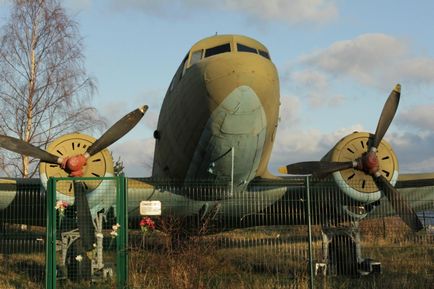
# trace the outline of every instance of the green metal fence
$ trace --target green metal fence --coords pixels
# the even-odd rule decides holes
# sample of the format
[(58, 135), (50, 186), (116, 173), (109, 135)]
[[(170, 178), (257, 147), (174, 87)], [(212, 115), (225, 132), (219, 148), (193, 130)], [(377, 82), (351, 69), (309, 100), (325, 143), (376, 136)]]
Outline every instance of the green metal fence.
[[(94, 285), (121, 288), (126, 288), (128, 281), (128, 252), (127, 247), (128, 239), (127, 183), (124, 176), (109, 178), (50, 178), (48, 182), (47, 199), (46, 274), (45, 287), (50, 289), (61, 288), (74, 288), (76, 282), (91, 289)], [(92, 243), (91, 248), (85, 248), (86, 231), (89, 227), (94, 232), (95, 238), (91, 235)], [(80, 211), (86, 202), (84, 210), (88, 210), (89, 215)], [(76, 197), (81, 194), (85, 197), (83, 198)]]
[[(4, 265), (0, 267), (0, 288), (153, 288), (301, 288), (429, 288), (434, 282), (434, 250), (433, 213), (429, 211), (434, 207), (433, 186), (417, 191), (409, 190), (405, 198), (420, 211), (419, 217), (426, 228), (418, 233), (412, 232), (393, 211), (384, 198), (375, 203), (375, 208), (361, 206), (348, 200), (336, 187), (335, 182), (302, 178), (271, 184), (254, 183), (242, 192), (231, 194), (230, 188), (205, 182), (177, 183), (162, 180), (116, 177), (112, 178), (51, 178), (47, 190), (36, 180), (19, 180), (0, 184), (0, 259)], [(89, 211), (95, 222), (95, 247), (88, 251), (81, 249), (79, 243), (82, 238), (79, 222), (83, 213), (77, 213), (82, 207), (76, 205), (75, 189), (86, 191)], [(162, 216), (140, 215), (139, 204), (143, 201), (161, 201)], [(370, 215), (357, 221), (342, 213), (342, 204), (354, 214), (364, 216), (366, 210), (371, 210)], [(87, 257), (91, 268), (85, 264)]]
[[(130, 270), (129, 288), (317, 288), (332, 289), (339, 288), (403, 288), (430, 288), (434, 280), (434, 235), (425, 229), (417, 233), (411, 231), (395, 213), (385, 198), (369, 206), (365, 206), (346, 197), (332, 180), (316, 180), (309, 177), (264, 184), (258, 183), (250, 185), (245, 191), (227, 198), (211, 198), (205, 182), (201, 184), (202, 190), (193, 185), (180, 188), (177, 184), (146, 179), (129, 180), (154, 185), (149, 194), (143, 189), (139, 195), (148, 199), (162, 200), (163, 216), (151, 218), (158, 225), (156, 230), (143, 232), (138, 225), (140, 219), (130, 222)], [(434, 207), (433, 188), (428, 188), (423, 192), (407, 194), (406, 198), (412, 206), (422, 209)], [(135, 189), (130, 185), (130, 203), (139, 203), (137, 184)], [(217, 191), (225, 188), (214, 188), (217, 196), (228, 196), (226, 192)], [(208, 200), (200, 199), (202, 193), (208, 193)], [(369, 211), (373, 217), (365, 217)], [(130, 214), (130, 220), (134, 220), (134, 214)]]

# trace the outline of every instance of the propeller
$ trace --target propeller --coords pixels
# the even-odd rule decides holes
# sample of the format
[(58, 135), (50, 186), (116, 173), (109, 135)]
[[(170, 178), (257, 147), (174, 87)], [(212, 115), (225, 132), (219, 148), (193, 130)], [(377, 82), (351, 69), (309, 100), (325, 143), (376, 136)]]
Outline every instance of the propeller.
[(357, 162), (340, 162), (318, 161), (310, 161), (306, 162), (302, 162), (296, 163), (279, 168), (279, 172), (285, 174), (303, 175), (312, 174), (318, 177), (324, 177), (336, 171), (352, 168), (357, 166)]
[[(148, 109), (147, 104), (129, 113), (119, 120), (112, 126), (98, 139), (88, 148), (84, 154), (68, 157), (59, 157), (54, 155), (27, 142), (8, 136), (0, 136), (0, 147), (24, 155), (30, 156), (39, 159), (43, 162), (56, 164), (60, 164), (63, 169), (68, 172), (69, 176), (74, 177), (79, 177), (83, 175), (83, 170), (87, 159), (91, 156), (103, 150), (129, 132), (140, 120)], [(75, 202), (77, 213), (78, 228), (80, 233), (82, 246), (85, 251), (89, 251), (93, 249), (93, 245), (95, 242), (95, 230), (92, 222), (92, 218), (83, 182), (73, 181), (74, 184)]]
[(362, 158), (352, 162), (331, 162), (317, 161), (301, 162), (283, 167), (279, 167), (279, 172), (290, 174), (310, 174), (324, 177), (334, 172), (350, 168), (356, 168), (370, 173), (375, 169), (378, 164), (378, 160), (376, 160), (376, 150), (392, 121), (396, 112), (399, 102), (401, 88), (400, 84), (397, 84), (390, 94), (383, 108), (370, 149)]
[(148, 106), (145, 105), (133, 111), (126, 115), (118, 121), (111, 127), (97, 140), (88, 148), (86, 153), (91, 156), (100, 151), (104, 149), (122, 137), (132, 129), (140, 120), (148, 109)]
[(77, 217), (77, 223), (79, 231), (81, 238), (81, 242), (83, 249), (87, 252), (93, 249), (93, 245), (95, 242), (95, 229), (92, 222), (92, 217), (90, 211), (89, 205), (87, 200), (85, 188), (83, 183), (79, 181), (73, 181), (74, 191), (74, 203), (76, 207)]
[(378, 187), (381, 188), (384, 193), (394, 209), (400, 217), (413, 231), (417, 231), (422, 230), (423, 226), (416, 214), (413, 208), (408, 205), (407, 201), (402, 198), (398, 192), (387, 180), (384, 176), (381, 175), (375, 179)]
[(402, 219), (412, 230), (417, 231), (423, 228), (415, 212), (404, 199), (400, 196), (398, 192), (387, 180), (380, 172), (379, 163), (377, 155), (377, 150), (395, 115), (398, 107), (400, 97), (401, 87), (398, 83), (390, 94), (385, 103), (377, 125), (375, 133), (372, 138), (367, 152), (363, 153), (361, 157), (351, 162), (310, 161), (306, 162), (301, 162), (278, 168), (280, 173), (291, 174), (297, 175), (302, 174), (311, 174), (320, 177), (325, 177), (332, 173), (350, 168), (354, 168), (364, 172), (372, 177), (377, 185), (384, 193), (397, 213)]
[(400, 96), (401, 89), (401, 85), (397, 84), (390, 94), (383, 108), (376, 130), (374, 137), (373, 143), (371, 149), (374, 148), (376, 149), (380, 143), (391, 123), (396, 113), (398, 107)]
[(49, 163), (60, 164), (62, 159), (44, 150), (34, 146), (31, 144), (22, 140), (8, 136), (0, 135), (0, 147), (20, 154), (30, 156), (39, 159), (44, 162)]
[(23, 155), (27, 155), (39, 159), (43, 162), (56, 164), (60, 164), (63, 169), (68, 172), (71, 177), (83, 176), (83, 168), (86, 164), (86, 160), (91, 156), (106, 148), (126, 134), (138, 123), (148, 109), (147, 104), (127, 114), (112, 126), (98, 139), (90, 146), (84, 154), (68, 157), (59, 157), (22, 140), (7, 136), (0, 136), (0, 147)]

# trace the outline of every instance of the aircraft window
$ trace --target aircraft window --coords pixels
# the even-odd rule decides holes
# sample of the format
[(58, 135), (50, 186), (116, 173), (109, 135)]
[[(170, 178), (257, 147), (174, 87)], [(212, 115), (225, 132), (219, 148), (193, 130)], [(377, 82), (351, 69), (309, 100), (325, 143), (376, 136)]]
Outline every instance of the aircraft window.
[(190, 67), (191, 66), (197, 63), (201, 60), (202, 56), (202, 51), (204, 50), (200, 50), (198, 51), (192, 52), (190, 63)]
[(182, 78), (187, 68), (187, 62), (189, 54), (188, 52), (183, 60), (181, 66), (182, 64), (182, 75), (181, 73), (180, 79)]
[(260, 55), (268, 59), (270, 59), (269, 53), (265, 51), (262, 50), (258, 50)]
[(183, 60), (181, 64), (178, 68), (174, 76), (170, 85), (170, 86), (169, 90), (172, 91), (178, 82), (179, 82), (183, 75), (185, 71), (186, 66), (186, 62), (189, 54), (187, 52), (187, 54)]
[(229, 42), (225, 44), (221, 45), (207, 49), (205, 52), (205, 57), (209, 57), (214, 55), (222, 53), (229, 52), (231, 51)]
[(237, 50), (240, 52), (248, 52), (257, 54), (257, 50), (254, 48), (238, 43), (237, 44)]

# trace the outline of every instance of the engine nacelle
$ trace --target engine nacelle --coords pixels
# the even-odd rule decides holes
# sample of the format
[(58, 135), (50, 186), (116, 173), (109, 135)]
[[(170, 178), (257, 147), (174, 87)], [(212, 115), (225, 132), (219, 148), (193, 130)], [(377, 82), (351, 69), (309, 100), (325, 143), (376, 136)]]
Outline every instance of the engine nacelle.
[[(95, 142), (95, 138), (81, 133), (74, 133), (61, 136), (48, 145), (47, 151), (57, 156), (68, 157), (85, 153), (88, 147)], [(111, 180), (100, 180), (102, 179), (92, 180), (85, 179), (80, 182), (82, 182), (88, 195), (89, 206), (93, 215), (101, 209), (107, 209), (115, 201), (115, 196), (108, 196), (108, 191), (115, 192), (115, 190), (107, 190), (108, 187), (116, 188), (116, 184)], [(114, 171), (113, 160), (109, 151), (105, 149), (89, 157), (84, 168), (83, 178), (106, 177), (114, 177)], [(52, 164), (41, 162), (40, 167), (40, 176), (42, 185), (47, 189), (47, 182), (50, 177), (64, 178), (68, 178), (68, 173), (57, 164)], [(58, 200), (66, 201), (70, 204), (74, 204), (74, 187), (71, 180), (62, 180), (57, 182), (57, 192), (56, 196)]]
[[(354, 200), (364, 204), (369, 204), (379, 200), (381, 197), (381, 192), (378, 188), (372, 177), (364, 172), (353, 168), (335, 172), (332, 176), (340, 189), (349, 197)], [(354, 132), (340, 140), (321, 160), (327, 161), (346, 162), (355, 160), (361, 157), (363, 153), (367, 152), (369, 147), (368, 143), (372, 140), (373, 135), (365, 132)], [(377, 155), (381, 174), (394, 186), (398, 178), (398, 160), (390, 144), (382, 140), (377, 149)]]

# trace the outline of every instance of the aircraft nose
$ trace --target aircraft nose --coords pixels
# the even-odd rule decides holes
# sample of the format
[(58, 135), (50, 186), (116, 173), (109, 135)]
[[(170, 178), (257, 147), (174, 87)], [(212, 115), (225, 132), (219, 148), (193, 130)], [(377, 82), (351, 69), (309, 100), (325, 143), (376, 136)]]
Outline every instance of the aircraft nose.
[(256, 135), (266, 127), (267, 120), (260, 101), (255, 92), (249, 86), (240, 86), (229, 94), (221, 105), (221, 111), (225, 111), (225, 116), (221, 128), (221, 132), (229, 134), (247, 134)]
[(210, 101), (211, 112), (220, 104), (225, 101), (226, 97), (236, 89), (245, 86), (250, 87), (255, 93), (266, 110), (273, 108), (278, 107), (279, 103), (279, 89), (277, 71), (272, 62), (267, 59), (260, 56), (249, 53), (232, 54), (222, 55), (217, 59), (208, 62), (202, 67), (204, 80)]

